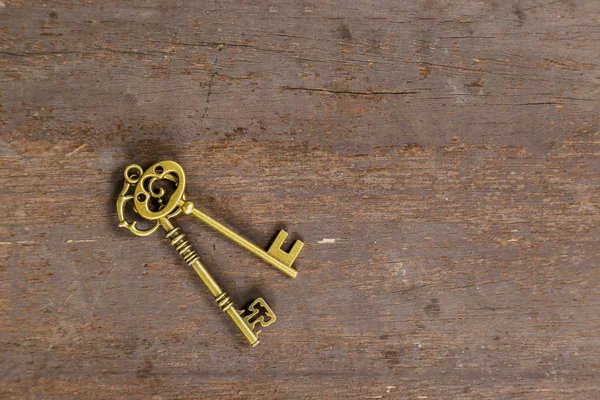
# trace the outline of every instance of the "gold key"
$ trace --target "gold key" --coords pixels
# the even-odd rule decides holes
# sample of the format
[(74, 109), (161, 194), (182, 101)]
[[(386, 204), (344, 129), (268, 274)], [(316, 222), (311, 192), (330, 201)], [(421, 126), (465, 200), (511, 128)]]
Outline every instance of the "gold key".
[[(192, 215), (272, 265), (292, 278), (296, 277), (297, 271), (291, 267), (304, 245), (302, 241), (296, 240), (289, 252), (282, 251), (281, 246), (289, 234), (284, 230), (280, 230), (276, 238), (267, 251), (264, 250), (226, 226), (222, 224), (195, 207), (193, 203), (185, 199), (184, 189), (186, 181), (184, 172), (180, 165), (173, 161), (166, 160), (156, 163), (141, 175), (141, 167), (134, 165), (128, 166), (125, 173), (127, 178), (128, 171), (140, 174), (140, 183), (136, 187), (134, 197), (134, 206), (140, 216), (149, 220), (157, 220), (173, 212), (179, 208), (185, 215)], [(156, 192), (152, 192), (153, 185), (158, 179), (177, 180), (177, 188), (170, 198), (167, 204), (163, 204), (159, 211), (151, 211), (149, 199), (154, 198), (162, 198), (165, 192), (161, 189)]]
[[(130, 165), (125, 170), (125, 182), (122, 190), (117, 200), (117, 213), (119, 220), (119, 226), (126, 228), (136, 235), (146, 236), (152, 233), (162, 226), (166, 232), (166, 237), (189, 266), (193, 268), (214, 297), (216, 302), (220, 307), (233, 321), (253, 347), (259, 343), (258, 335), (260, 331), (255, 330), (257, 325), (265, 327), (276, 321), (276, 316), (263, 298), (258, 298), (245, 310), (236, 309), (230, 297), (221, 288), (200, 261), (199, 256), (179, 228), (172, 223), (169, 219), (179, 214), (182, 210), (178, 205), (181, 200), (185, 201), (184, 191), (185, 179), (183, 173), (178, 164), (171, 162), (162, 162), (155, 165), (145, 172), (137, 165)], [(134, 210), (141, 216), (151, 220), (156, 220), (155, 224), (150, 229), (144, 230), (137, 228), (135, 221), (130, 222), (125, 219), (125, 206), (130, 200), (134, 200)], [(176, 184), (176, 190), (164, 205), (165, 190), (161, 188), (155, 188), (154, 184), (161, 179), (165, 179)], [(151, 210), (149, 204), (151, 198), (156, 199), (159, 205), (155, 211)], [(135, 189), (133, 194), (128, 193), (133, 185)]]
[[(254, 330), (257, 323), (264, 327), (276, 321), (276, 316), (263, 298), (258, 298), (249, 306), (247, 310), (240, 311), (236, 309), (231, 299), (225, 291), (223, 291), (201, 262), (197, 254), (189, 242), (185, 239), (185, 235), (165, 217), (159, 219), (160, 225), (167, 231), (166, 237), (184, 259), (189, 266), (192, 267), (215, 298), (215, 301), (221, 308), (233, 321), (252, 346), (256, 346), (259, 342), (258, 335), (261, 330), (255, 331)], [(256, 307), (258, 304), (267, 311), (263, 315), (256, 317), (259, 312)], [(267, 316), (268, 320), (264, 321), (264, 316)]]

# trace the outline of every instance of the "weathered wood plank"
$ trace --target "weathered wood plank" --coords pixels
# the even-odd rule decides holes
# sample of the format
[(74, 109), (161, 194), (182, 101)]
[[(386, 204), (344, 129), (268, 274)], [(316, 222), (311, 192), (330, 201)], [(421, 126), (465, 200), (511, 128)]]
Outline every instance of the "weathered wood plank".
[[(1, 74), (0, 203), (0, 339), (2, 343), (0, 394), (6, 398), (510, 398), (594, 398), (598, 396), (600, 250), (599, 3), (594, 0), (483, 2), (429, 0), (417, 2), (276, 2), (52, 2), (6, 1), (0, 4), (0, 70)], [(262, 245), (283, 225), (307, 243), (297, 263), (299, 278), (289, 279), (197, 222), (180, 218), (206, 265), (239, 304), (262, 294), (276, 310), (279, 320), (263, 332), (261, 346), (250, 349), (211, 301), (206, 289), (159, 235), (138, 239), (117, 227), (114, 202), (121, 186), (122, 168), (133, 161), (145, 166), (165, 157), (179, 160), (189, 176), (188, 194), (199, 207)]]

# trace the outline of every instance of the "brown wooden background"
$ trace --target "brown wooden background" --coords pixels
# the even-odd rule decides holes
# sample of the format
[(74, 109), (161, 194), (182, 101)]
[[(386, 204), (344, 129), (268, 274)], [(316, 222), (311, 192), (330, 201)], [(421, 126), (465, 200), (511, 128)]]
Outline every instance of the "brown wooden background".
[[(231, 398), (512, 399), (600, 398), (599, 254), (600, 246), (600, 2), (595, 0), (381, 1), (35, 1), (0, 1), (1, 135), (0, 260), (0, 396), (4, 398), (55, 399), (74, 398), (142, 399)], [(199, 207), (265, 247), (281, 226), (307, 243), (296, 263), (300, 276), (293, 281), (188, 216), (179, 218), (209, 269), (240, 306), (261, 294), (272, 304), (279, 321), (263, 331), (260, 347), (250, 348), (214, 304), (207, 291), (159, 234), (140, 239), (117, 227), (115, 205), (124, 166), (135, 161), (145, 166), (166, 157), (180, 161), (189, 176), (188, 195)]]

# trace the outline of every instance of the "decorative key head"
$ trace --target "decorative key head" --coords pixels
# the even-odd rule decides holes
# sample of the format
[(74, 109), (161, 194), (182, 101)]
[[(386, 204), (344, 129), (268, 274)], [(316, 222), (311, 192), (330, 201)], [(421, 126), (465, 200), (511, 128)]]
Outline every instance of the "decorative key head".
[[(183, 198), (185, 186), (185, 175), (183, 170), (180, 165), (173, 161), (166, 160), (157, 163), (148, 168), (140, 177), (135, 189), (134, 198), (134, 206), (138, 214), (142, 217), (149, 220), (157, 220), (170, 214), (178, 208), (179, 203)], [(165, 193), (165, 189), (154, 186), (160, 179), (166, 179), (176, 183), (176, 188), (169, 198), (166, 204), (163, 204)], [(161, 207), (156, 210), (152, 210), (151, 201), (152, 197), (161, 203)]]
[[(146, 236), (151, 234), (160, 226), (159, 219), (165, 217), (170, 218), (175, 216), (181, 212), (180, 203), (185, 201), (185, 175), (181, 166), (174, 161), (166, 160), (153, 165), (145, 171), (137, 164), (133, 164), (126, 167), (124, 173), (125, 182), (122, 190), (117, 200), (117, 213), (119, 220), (119, 226), (126, 228), (138, 236)], [(156, 222), (150, 229), (144, 230), (138, 228), (135, 221), (130, 222), (125, 219), (125, 206), (132, 199), (134, 211), (144, 219)], [(165, 190), (156, 184), (163, 179), (175, 185), (175, 191), (168, 197)], [(130, 194), (130, 188), (134, 186), (134, 193)]]

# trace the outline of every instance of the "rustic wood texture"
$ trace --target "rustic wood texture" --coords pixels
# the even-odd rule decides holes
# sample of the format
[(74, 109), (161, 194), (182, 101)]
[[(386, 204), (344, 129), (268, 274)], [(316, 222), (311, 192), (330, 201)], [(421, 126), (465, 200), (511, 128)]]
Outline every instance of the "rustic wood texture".
[[(6, 1), (0, 2), (1, 135), (0, 142), (0, 294), (0, 397), (41, 399), (88, 398), (158, 399), (227, 398), (412, 398), (583, 399), (600, 398), (599, 258), (600, 254), (600, 3), (596, 0), (492, 0), (219, 2), (215, 1)], [(118, 228), (114, 202), (121, 187), (123, 167), (133, 162), (146, 166), (165, 157), (180, 161), (189, 176), (188, 195), (201, 209), (265, 246), (281, 226), (307, 243), (296, 263), (299, 278), (292, 280), (188, 216), (177, 218), (212, 273), (240, 306), (261, 294), (277, 312), (278, 322), (263, 330), (260, 347), (250, 348), (212, 300), (207, 290), (158, 233), (142, 239)]]

